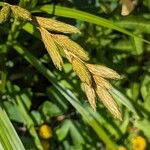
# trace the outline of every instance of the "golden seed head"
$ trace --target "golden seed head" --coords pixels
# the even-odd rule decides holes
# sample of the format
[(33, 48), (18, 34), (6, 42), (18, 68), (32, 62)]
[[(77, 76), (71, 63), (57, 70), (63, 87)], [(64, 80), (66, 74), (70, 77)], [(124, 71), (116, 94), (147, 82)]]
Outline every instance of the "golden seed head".
[(40, 125), (39, 132), (39, 136), (43, 139), (48, 139), (52, 137), (52, 131), (51, 127), (45, 124), (41, 126)]
[(107, 90), (107, 89), (100, 86), (97, 86), (96, 91), (97, 94), (100, 99), (105, 106), (112, 114), (115, 118), (122, 120), (122, 117), (117, 105), (117, 104), (114, 100), (110, 94)]
[(73, 57), (72, 62), (73, 69), (79, 77), (83, 83), (88, 83), (86, 84), (91, 85), (92, 83), (91, 75), (87, 68), (84, 64), (85, 63), (83, 63), (79, 60), (74, 58)]
[(75, 27), (71, 25), (55, 20), (50, 18), (38, 17), (34, 17), (34, 23), (37, 24), (37, 25), (42, 27), (50, 31), (52, 31), (64, 33), (70, 33), (68, 34), (76, 33), (80, 33), (79, 29), (78, 29)]
[(49, 33), (46, 29), (42, 28), (39, 28), (40, 34), (41, 32), (41, 37), (46, 49), (47, 49), (48, 52), (53, 62), (57, 69), (58, 68), (60, 70), (62, 70), (63, 65), (63, 61), (58, 49), (52, 37), (51, 33)]
[(2, 9), (0, 11), (0, 24), (2, 24), (7, 21), (7, 20), (9, 17), (11, 13), (11, 9), (10, 5), (4, 5)]
[(90, 104), (94, 111), (96, 111), (96, 105), (95, 96), (95, 92), (92, 86), (85, 83), (83, 83), (83, 86), (87, 97)]
[(21, 6), (16, 6), (12, 5), (11, 8), (12, 11), (15, 17), (19, 18), (19, 19), (31, 21), (32, 20), (31, 13), (27, 10), (23, 8), (19, 7)]
[(104, 78), (113, 79), (120, 79), (121, 77), (117, 72), (107, 67), (99, 65), (87, 64), (86, 65), (91, 73), (102, 77)]
[(89, 60), (89, 57), (87, 52), (79, 45), (73, 41), (68, 38), (67, 36), (63, 35), (55, 34), (55, 35), (53, 34), (54, 39), (62, 48), (67, 50), (69, 51), (81, 59), (85, 61)]
[(110, 82), (105, 79), (97, 75), (92, 75), (93, 78), (96, 84), (97, 85), (103, 87), (107, 89), (111, 89), (112, 87), (113, 86), (109, 83)]

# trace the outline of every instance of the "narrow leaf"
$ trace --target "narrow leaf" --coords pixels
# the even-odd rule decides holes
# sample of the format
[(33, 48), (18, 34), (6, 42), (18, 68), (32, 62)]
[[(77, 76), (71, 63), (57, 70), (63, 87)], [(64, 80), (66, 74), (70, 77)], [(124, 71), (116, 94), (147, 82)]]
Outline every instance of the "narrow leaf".
[(0, 107), (0, 142), (2, 146), (5, 150), (25, 150), (23, 145), (20, 140), (16, 132), (9, 119), (5, 111)]

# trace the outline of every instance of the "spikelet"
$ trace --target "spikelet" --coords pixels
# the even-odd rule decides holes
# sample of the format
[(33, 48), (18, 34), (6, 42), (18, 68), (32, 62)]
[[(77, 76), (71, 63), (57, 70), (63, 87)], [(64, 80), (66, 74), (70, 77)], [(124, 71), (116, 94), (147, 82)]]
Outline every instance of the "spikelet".
[(103, 87), (107, 89), (111, 89), (112, 87), (113, 86), (109, 83), (110, 82), (105, 79), (99, 76), (95, 75), (94, 75), (92, 76), (96, 84), (97, 85)]
[(96, 91), (97, 94), (102, 102), (108, 110), (112, 113), (115, 118), (122, 120), (122, 117), (117, 105), (117, 104), (114, 100), (111, 95), (106, 89), (101, 87), (102, 86), (97, 86)]
[(69, 51), (65, 49), (63, 49), (64, 52), (66, 57), (70, 63), (72, 63), (72, 59), (75, 58), (81, 61), (83, 61), (81, 59), (76, 56), (76, 55)]
[(121, 0), (122, 6), (121, 15), (126, 16), (130, 14), (134, 9), (136, 5), (136, 2), (133, 0)]
[(71, 40), (66, 36), (65, 35), (53, 34), (54, 40), (63, 48), (71, 52), (81, 59), (85, 61), (89, 60), (89, 58), (87, 52), (79, 45), (73, 41)]
[(72, 53), (71, 53), (65, 49), (63, 49), (64, 52), (66, 57), (71, 64), (72, 62), (73, 57)]
[(27, 10), (18, 6), (16, 6), (12, 5), (11, 8), (12, 11), (15, 17), (19, 18), (19, 19), (31, 21), (32, 20), (31, 13)]
[(0, 24), (2, 24), (7, 21), (7, 20), (9, 17), (11, 13), (11, 9), (10, 5), (4, 5), (0, 12)]
[(47, 30), (43, 28), (39, 28), (39, 30), (41, 34), (42, 40), (45, 46), (45, 47), (47, 50), (53, 62), (57, 69), (58, 68), (60, 70), (62, 70), (63, 62), (62, 57), (61, 57), (57, 47), (55, 44), (55, 43), (51, 35)]
[(76, 33), (80, 33), (79, 29), (78, 29), (75, 27), (71, 25), (58, 21), (57, 21), (53, 19), (41, 17), (34, 17), (34, 22), (40, 26), (50, 31), (54, 31), (64, 33), (70, 33), (68, 34)]
[(107, 67), (99, 65), (87, 64), (86, 65), (91, 73), (97, 75), (98, 75), (104, 78), (113, 79), (120, 79), (121, 77), (117, 72)]
[(83, 86), (87, 97), (90, 104), (94, 111), (96, 111), (96, 107), (95, 96), (95, 92), (91, 85), (87, 85), (86, 83), (83, 83)]
[(73, 57), (72, 62), (73, 69), (79, 77), (83, 83), (88, 83), (86, 84), (91, 85), (92, 82), (91, 75), (87, 68), (84, 64), (85, 63), (83, 63), (79, 60), (74, 58)]

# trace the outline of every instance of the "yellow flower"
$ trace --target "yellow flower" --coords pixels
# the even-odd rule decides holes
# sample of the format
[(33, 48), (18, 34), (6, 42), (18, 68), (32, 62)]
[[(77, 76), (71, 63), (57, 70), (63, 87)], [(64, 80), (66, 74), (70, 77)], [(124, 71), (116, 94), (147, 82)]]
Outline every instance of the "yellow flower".
[(48, 139), (52, 137), (52, 131), (51, 127), (45, 124), (44, 123), (41, 127), (40, 125), (39, 132), (39, 136), (43, 139)]
[(126, 147), (122, 146), (119, 146), (118, 150), (127, 150)]
[(138, 136), (132, 139), (132, 144), (133, 150), (145, 150), (146, 148), (146, 144), (147, 146), (146, 140), (142, 137), (140, 136)]

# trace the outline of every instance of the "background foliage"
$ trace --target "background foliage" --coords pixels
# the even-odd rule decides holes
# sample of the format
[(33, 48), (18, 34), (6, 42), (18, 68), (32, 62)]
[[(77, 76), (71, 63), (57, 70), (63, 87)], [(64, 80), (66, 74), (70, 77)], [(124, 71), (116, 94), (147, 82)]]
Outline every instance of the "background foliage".
[[(71, 35), (71, 38), (85, 48), (91, 58), (90, 62), (97, 64), (103, 64), (119, 72), (122, 76), (122, 80), (112, 83), (114, 87), (111, 92), (119, 105), (123, 116), (123, 121), (115, 120), (107, 111), (100, 102), (97, 102), (97, 111), (95, 112), (90, 108), (84, 93), (80, 86), (80, 82), (72, 69), (71, 65), (65, 60), (63, 72), (56, 70), (43, 45), (36, 30), (30, 23), (20, 22), (12, 18), (4, 24), (0, 25), (0, 75), (1, 79), (0, 88), (1, 103), (0, 124), (0, 143), (4, 150), (16, 150), (15, 143), (16, 141), (19, 150), (24, 149), (19, 139), (14, 131), (13, 127), (15, 128), (26, 150), (47, 149), (60, 149), (71, 150), (90, 149), (94, 150), (99, 149), (110, 149), (114, 150), (121, 145), (129, 149), (133, 149), (132, 140), (138, 136), (142, 136), (147, 144), (147, 149), (150, 149), (149, 145), (150, 135), (149, 129), (150, 129), (150, 59), (150, 46), (148, 42), (150, 39), (150, 0), (139, 0), (136, 9), (128, 16), (124, 17), (120, 15), (121, 6), (117, 0), (89, 0), (85, 1), (81, 0), (58, 0), (54, 1), (46, 0), (29, 0), (11, 1), (7, 0), (8, 3), (19, 5), (27, 9), (35, 15), (49, 17), (74, 25), (79, 28), (82, 33), (81, 35)], [(51, 132), (51, 136), (45, 139), (39, 132), (43, 124), (47, 124), (50, 128), (43, 130), (43, 134)], [(8, 133), (14, 133), (17, 139), (8, 144), (12, 138)], [(10, 125), (9, 118), (14, 126)], [(6, 124), (7, 130), (3, 128)], [(8, 125), (7, 120), (11, 127), (7, 127)]]

